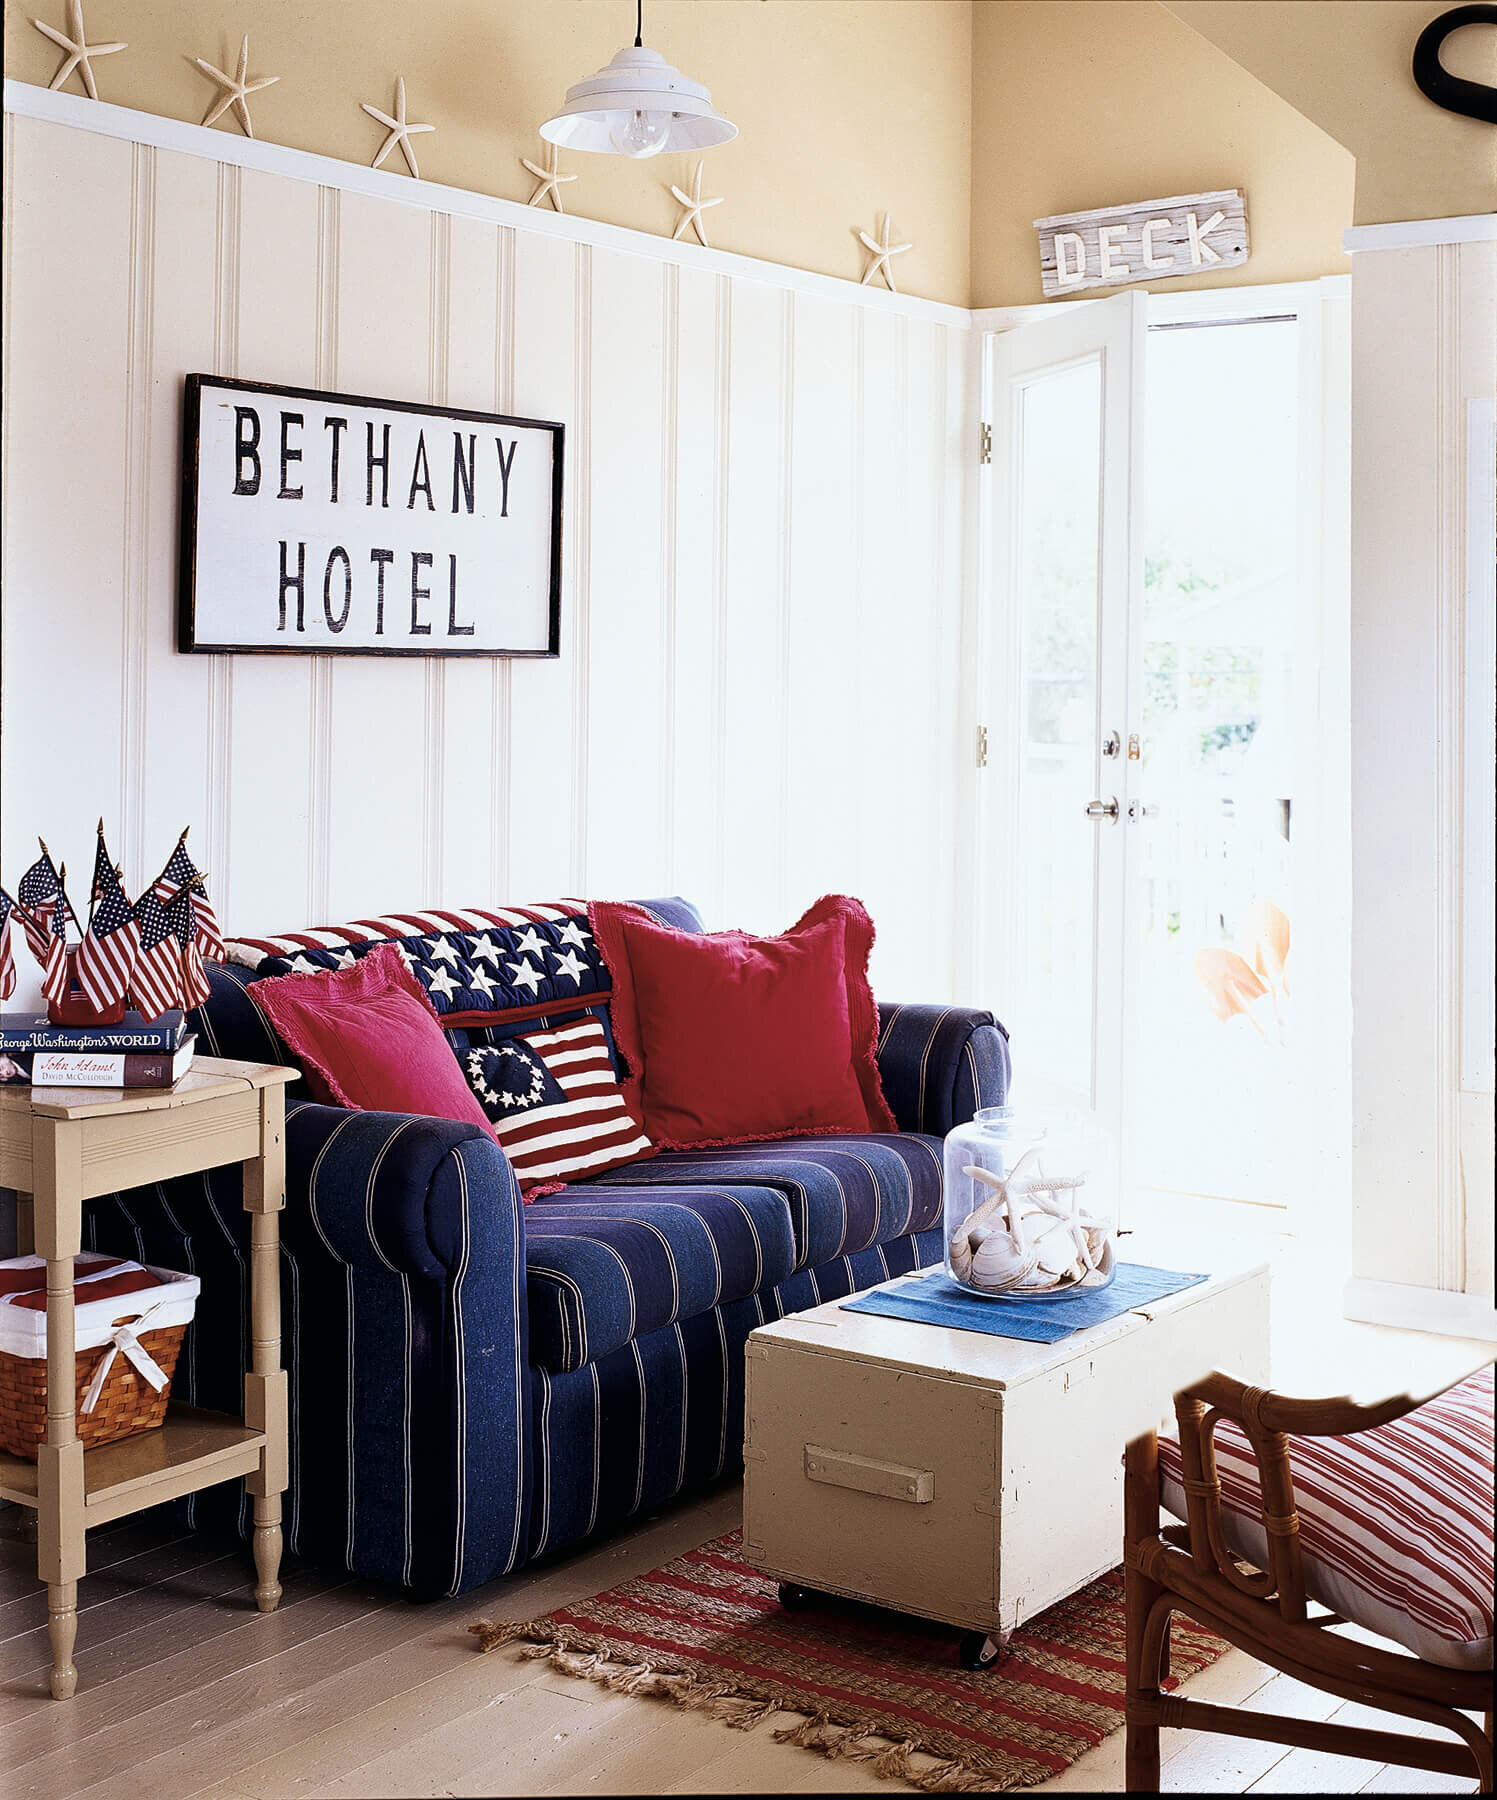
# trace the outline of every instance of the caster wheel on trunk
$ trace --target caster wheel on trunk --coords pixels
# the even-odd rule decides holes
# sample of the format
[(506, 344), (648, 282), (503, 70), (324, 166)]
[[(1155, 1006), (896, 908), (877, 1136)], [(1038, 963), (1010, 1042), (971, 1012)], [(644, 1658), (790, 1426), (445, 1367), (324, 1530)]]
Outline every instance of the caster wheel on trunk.
[(958, 1660), (963, 1669), (978, 1672), (994, 1667), (1002, 1656), (1004, 1646), (1002, 1640), (979, 1631), (971, 1631), (962, 1634), (958, 1648)]
[(815, 1591), (793, 1582), (783, 1581), (778, 1584), (778, 1598), (781, 1605), (786, 1611), (797, 1612), (806, 1610), (814, 1605), (817, 1597)]

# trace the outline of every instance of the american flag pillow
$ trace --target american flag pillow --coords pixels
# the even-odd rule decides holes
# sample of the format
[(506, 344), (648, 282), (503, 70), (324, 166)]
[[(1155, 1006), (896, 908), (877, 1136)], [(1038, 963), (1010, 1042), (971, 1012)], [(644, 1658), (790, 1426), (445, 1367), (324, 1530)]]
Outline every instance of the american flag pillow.
[(551, 1191), (574, 1180), (654, 1155), (655, 1147), (629, 1109), (615, 1074), (603, 1025), (594, 1017), (583, 1017), (548, 1030), (513, 1036), (499, 1043), (471, 1045), (456, 1052), (469, 1083), (517, 1175), (523, 1196)]

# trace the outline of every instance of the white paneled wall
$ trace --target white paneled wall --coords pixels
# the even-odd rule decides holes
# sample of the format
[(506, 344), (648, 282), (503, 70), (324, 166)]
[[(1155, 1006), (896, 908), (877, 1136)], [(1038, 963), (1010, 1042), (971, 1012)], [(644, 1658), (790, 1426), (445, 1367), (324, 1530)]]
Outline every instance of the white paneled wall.
[[(132, 883), (152, 876), (185, 822), (229, 928), (273, 930), (405, 905), (684, 892), (717, 924), (779, 930), (828, 889), (860, 894), (879, 925), (876, 984), (893, 997), (952, 998), (963, 470), (966, 329), (937, 309), (625, 233), (568, 233), (501, 202), (444, 211), (386, 196), (340, 164), (319, 165), (327, 182), (215, 157), (216, 133), (181, 150), (14, 113), (6, 115), (6, 497), (0, 868), (13, 884), (41, 833), (72, 862), (80, 901), (100, 812)], [(174, 650), (181, 377), (193, 371), (558, 419), (567, 424), (562, 655), (558, 661), (182, 656)]]

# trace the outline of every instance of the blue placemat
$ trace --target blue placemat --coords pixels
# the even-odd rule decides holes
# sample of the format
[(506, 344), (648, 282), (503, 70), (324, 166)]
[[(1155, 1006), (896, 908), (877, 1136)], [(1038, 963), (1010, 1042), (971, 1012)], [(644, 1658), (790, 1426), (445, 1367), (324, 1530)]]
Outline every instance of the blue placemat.
[(1048, 1344), (1205, 1281), (1208, 1276), (1121, 1263), (1109, 1286), (1090, 1292), (1015, 1300), (980, 1295), (954, 1282), (944, 1270), (933, 1271), (894, 1288), (875, 1290), (842, 1302), (843, 1309), (947, 1326), (997, 1336)]

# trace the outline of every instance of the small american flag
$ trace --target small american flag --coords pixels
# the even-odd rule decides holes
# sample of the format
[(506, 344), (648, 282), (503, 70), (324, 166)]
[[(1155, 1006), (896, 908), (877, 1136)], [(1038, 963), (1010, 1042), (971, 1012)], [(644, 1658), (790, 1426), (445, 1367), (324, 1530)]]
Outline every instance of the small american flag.
[(179, 944), (167, 912), (154, 890), (147, 890), (135, 903), (133, 914), (140, 933), (138, 949), (130, 980), (131, 993), (143, 1018), (154, 1019), (179, 1004), (182, 977)]
[(9, 998), (15, 990), (17, 975), (11, 948), (9, 922), (14, 903), (10, 896), (0, 887), (0, 999)]
[(205, 889), (203, 877), (186, 850), (184, 832), (161, 874), (152, 885), (153, 892), (165, 903), (170, 903), (178, 893), (196, 885), (192, 910), (194, 917), (193, 940), (198, 952), (211, 960), (223, 962), (226, 955), (223, 936)]
[(44, 968), (42, 990), (49, 1002), (58, 1003), (65, 998), (68, 990), (68, 971), (66, 949), (66, 930), (71, 914), (69, 906), (63, 893), (59, 874), (58, 895), (50, 910), (46, 955), (43, 959)]
[(16, 909), (20, 917), (31, 952), (39, 962), (45, 964), (49, 953), (52, 914), (61, 897), (61, 887), (57, 872), (46, 851), (23, 873), (16, 891)]
[(139, 925), (106, 848), (101, 827), (98, 839), (91, 897), (94, 904), (75, 959), (75, 971), (79, 985), (91, 1006), (100, 1012), (126, 996), (140, 941)]
[(180, 1004), (188, 1009), (201, 1005), (209, 996), (211, 989), (203, 969), (203, 960), (197, 941), (197, 923), (194, 890), (189, 886), (184, 886), (175, 895), (164, 911), (178, 946)]

